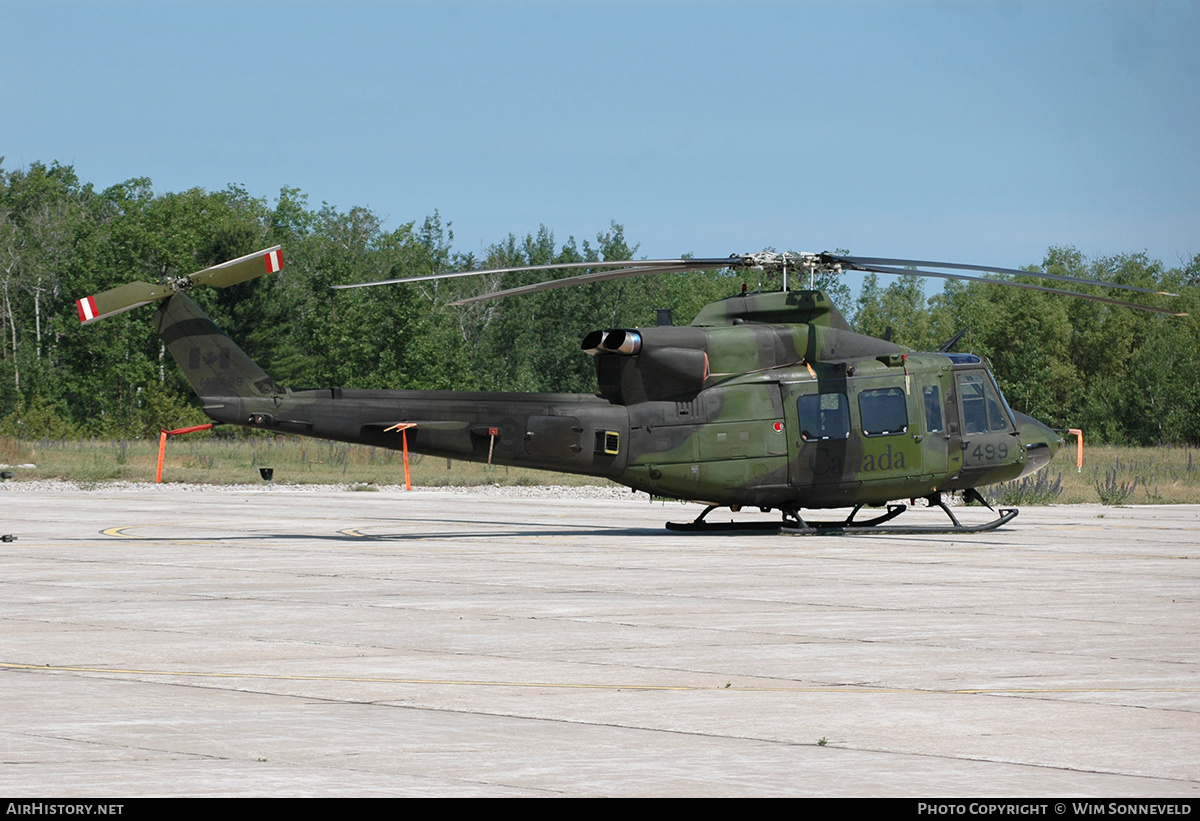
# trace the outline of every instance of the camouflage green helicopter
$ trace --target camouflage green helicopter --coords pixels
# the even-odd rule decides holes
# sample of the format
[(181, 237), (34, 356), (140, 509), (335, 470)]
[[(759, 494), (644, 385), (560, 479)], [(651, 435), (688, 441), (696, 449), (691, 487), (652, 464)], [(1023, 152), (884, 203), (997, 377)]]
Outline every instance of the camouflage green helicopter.
[[(160, 284), (133, 282), (76, 302), (84, 324), (163, 299), (153, 321), (158, 332), (214, 422), (388, 448), (443, 457), (603, 477), (653, 496), (694, 501), (707, 505), (694, 521), (666, 526), (691, 531), (766, 529), (794, 534), (891, 532), (964, 533), (996, 529), (1018, 514), (1010, 508), (983, 525), (963, 525), (944, 501), (953, 492), (982, 502), (978, 487), (1030, 475), (1047, 464), (1062, 441), (1057, 432), (1008, 406), (985, 363), (977, 356), (947, 351), (919, 352), (853, 331), (826, 295), (818, 290), (789, 290), (787, 276), (850, 270), (971, 280), (984, 278), (955, 271), (1002, 273), (1161, 294), (1156, 291), (1083, 279), (989, 267), (820, 253), (746, 254), (714, 259), (627, 260), (470, 271), (336, 287), (354, 287), (514, 271), (589, 268), (591, 272), (461, 300), (458, 304), (628, 276), (722, 268), (778, 270), (784, 283), (780, 292), (738, 294), (705, 306), (690, 325), (597, 330), (584, 337), (581, 348), (595, 359), (598, 394), (341, 389), (297, 390), (281, 387), (228, 338), (184, 292), (198, 285), (225, 287), (283, 269), (282, 249), (278, 246)], [(907, 508), (891, 500), (920, 498), (944, 510), (951, 522), (943, 527), (885, 525)], [(782, 521), (707, 522), (708, 513), (720, 507), (781, 512)], [(1167, 309), (1006, 280), (985, 280), (1171, 314)], [(843, 521), (819, 522), (803, 519), (801, 509), (852, 508)], [(887, 507), (871, 520), (854, 520), (863, 506)]]

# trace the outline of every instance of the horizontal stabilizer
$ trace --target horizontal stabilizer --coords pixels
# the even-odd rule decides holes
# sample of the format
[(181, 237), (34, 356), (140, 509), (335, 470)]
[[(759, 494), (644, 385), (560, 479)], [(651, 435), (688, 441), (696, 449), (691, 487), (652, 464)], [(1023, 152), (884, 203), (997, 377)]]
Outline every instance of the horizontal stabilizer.
[(184, 280), (169, 284), (154, 284), (142, 282), (132, 282), (104, 292), (77, 300), (76, 305), (80, 321), (85, 324), (136, 308), (168, 297), (180, 290), (185, 290), (193, 285), (209, 285), (221, 288), (228, 287), (268, 273), (275, 273), (283, 269), (283, 259), (281, 247), (275, 246), (203, 270), (192, 274)]
[(450, 420), (438, 420), (434, 421), (374, 422), (365, 423), (362, 427), (383, 427), (385, 432), (398, 432), (403, 428), (407, 427), (434, 430), (448, 430), (453, 431), (466, 429), (471, 423), (466, 421)]

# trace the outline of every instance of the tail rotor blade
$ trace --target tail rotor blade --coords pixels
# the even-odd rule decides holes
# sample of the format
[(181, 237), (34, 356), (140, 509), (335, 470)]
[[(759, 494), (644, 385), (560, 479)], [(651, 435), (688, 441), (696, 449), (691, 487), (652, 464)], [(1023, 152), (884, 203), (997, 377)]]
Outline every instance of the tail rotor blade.
[(142, 282), (132, 282), (101, 293), (76, 300), (76, 305), (79, 318), (82, 323), (86, 324), (145, 305), (173, 294), (174, 290), (170, 286), (158, 285)]
[(196, 272), (185, 279), (162, 284), (154, 284), (143, 282), (131, 282), (103, 292), (76, 300), (77, 313), (81, 322), (86, 324), (148, 304), (171, 296), (179, 290), (185, 290), (192, 284), (200, 284), (223, 288), (266, 274), (280, 271), (284, 267), (281, 246), (275, 246)]
[(281, 246), (277, 246), (228, 261), (192, 274), (187, 278), (196, 284), (202, 284), (220, 288), (228, 287), (270, 273), (275, 273), (283, 269), (283, 256)]

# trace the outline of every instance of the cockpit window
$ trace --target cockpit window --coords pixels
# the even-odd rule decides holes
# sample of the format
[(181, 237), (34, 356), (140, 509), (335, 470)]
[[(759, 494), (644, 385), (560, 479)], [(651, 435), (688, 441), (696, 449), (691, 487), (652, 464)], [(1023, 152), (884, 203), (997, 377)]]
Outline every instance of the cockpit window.
[(962, 403), (964, 430), (966, 434), (1005, 431), (1010, 429), (1009, 418), (998, 392), (992, 383), (984, 373), (962, 373), (957, 375), (957, 379)]

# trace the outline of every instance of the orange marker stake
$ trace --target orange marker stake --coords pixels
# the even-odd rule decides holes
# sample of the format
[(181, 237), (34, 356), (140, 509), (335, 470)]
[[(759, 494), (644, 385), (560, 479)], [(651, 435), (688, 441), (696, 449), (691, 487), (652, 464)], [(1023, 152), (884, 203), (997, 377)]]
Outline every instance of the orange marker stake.
[(167, 437), (174, 435), (180, 435), (210, 429), (214, 427), (213, 423), (204, 424), (171, 430), (164, 430), (160, 429), (160, 443), (156, 475), (156, 483), (161, 483)]
[(390, 427), (386, 428), (384, 432), (392, 432), (399, 431), (402, 435), (402, 450), (406, 490), (410, 492), (412, 488), (410, 475), (407, 440), (407, 429), (417, 427), (416, 423), (401, 422)]
[(1079, 429), (1068, 429), (1068, 433), (1073, 434), (1077, 437), (1077, 472), (1081, 473), (1083, 461), (1084, 446), (1083, 441), (1083, 432)]
[(411, 491), (412, 489), (410, 474), (409, 463), (407, 440), (407, 428), (402, 429), (402, 445), (404, 472), (405, 478), (406, 491)]
[(162, 479), (162, 475), (165, 453), (165, 448), (168, 435), (166, 431), (160, 429), (160, 445), (158, 455), (156, 477), (156, 483), (161, 483)]

